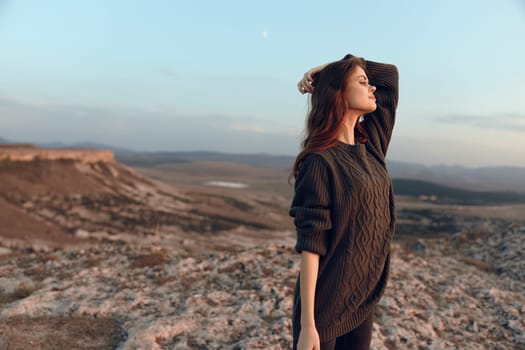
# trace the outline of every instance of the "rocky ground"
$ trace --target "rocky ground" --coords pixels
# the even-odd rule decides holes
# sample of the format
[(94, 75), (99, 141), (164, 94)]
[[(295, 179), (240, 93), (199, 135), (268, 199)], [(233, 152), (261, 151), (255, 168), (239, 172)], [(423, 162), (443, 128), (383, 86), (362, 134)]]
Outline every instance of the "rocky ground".
[[(293, 233), (284, 231), (280, 242), (262, 244), (236, 251), (213, 252), (192, 256), (163, 248), (159, 242), (140, 246), (115, 242), (82, 249), (39, 251), (0, 247), (0, 349), (51, 348), (52, 330), (60, 320), (62, 341), (71, 348), (108, 349), (290, 349), (292, 294), (299, 266), (299, 257), (293, 250)], [(514, 225), (501, 232), (462, 232), (449, 238), (416, 240), (409, 245), (394, 244), (390, 284), (377, 310), (372, 345), (374, 349), (525, 349), (525, 291), (524, 270), (525, 226)], [(66, 327), (68, 320), (84, 329)], [(86, 344), (85, 334), (91, 335), (92, 342)]]
[[(291, 323), (292, 295), (299, 267), (299, 255), (294, 252), (293, 223), (287, 215), (289, 197), (270, 191), (236, 191), (187, 185), (170, 186), (147, 178), (113, 161), (88, 163), (69, 160), (20, 162), (4, 159), (0, 166), (0, 349), (289, 349), (291, 345)], [(523, 205), (490, 207), (444, 206), (401, 200), (398, 207), (398, 240), (393, 247), (391, 278), (387, 291), (376, 311), (372, 347), (376, 349), (525, 349), (524, 321), (525, 295), (525, 226), (523, 220)]]

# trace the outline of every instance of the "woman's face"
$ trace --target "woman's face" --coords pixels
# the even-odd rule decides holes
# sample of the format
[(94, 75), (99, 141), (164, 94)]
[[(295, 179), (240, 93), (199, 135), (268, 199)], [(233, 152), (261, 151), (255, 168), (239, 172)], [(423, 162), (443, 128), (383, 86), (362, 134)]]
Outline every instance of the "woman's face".
[(350, 109), (359, 111), (363, 114), (373, 112), (377, 107), (374, 93), (377, 87), (369, 85), (368, 77), (363, 69), (358, 65), (349, 76), (347, 80), (346, 91), (348, 105)]

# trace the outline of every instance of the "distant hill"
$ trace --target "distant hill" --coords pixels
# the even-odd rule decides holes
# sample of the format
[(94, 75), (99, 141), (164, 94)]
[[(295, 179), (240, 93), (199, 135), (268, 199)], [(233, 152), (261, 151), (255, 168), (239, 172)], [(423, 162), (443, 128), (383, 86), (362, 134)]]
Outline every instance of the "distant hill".
[(19, 143), (28, 144), (33, 144), (43, 148), (82, 148), (95, 149), (112, 150), (116, 154), (128, 154), (137, 153), (136, 151), (125, 148), (102, 143), (90, 142), (88, 141), (84, 142), (72, 143), (54, 142), (40, 143), (21, 141), (14, 141), (6, 139), (7, 138), (0, 137), (0, 143), (6, 143), (21, 144)]
[[(399, 178), (429, 181), (453, 187), (476, 191), (508, 191), (525, 193), (525, 168), (517, 167), (489, 167), (469, 168), (458, 166), (451, 166), (441, 165), (429, 166), (413, 163), (393, 161), (387, 161), (390, 173), (393, 178)], [(280, 156), (265, 154), (231, 154), (201, 151), (199, 152), (156, 152), (125, 154), (115, 152), (117, 160), (127, 165), (147, 167), (185, 162), (200, 161), (209, 161), (235, 163), (268, 168), (291, 168), (295, 159), (293, 156)]]
[(132, 154), (128, 154), (116, 153), (116, 158), (121, 162), (129, 165), (138, 166), (154, 166), (163, 164), (198, 161), (209, 161), (235, 163), (268, 168), (291, 168), (295, 158), (291, 156), (282, 156), (266, 154), (233, 154), (205, 151), (196, 151), (192, 152), (152, 152)]
[(478, 205), (497, 204), (504, 204), (525, 203), (525, 194), (510, 192), (476, 191), (472, 191), (441, 185), (427, 181), (407, 179), (393, 179), (394, 190), (397, 195), (404, 195), (422, 198), (442, 204)]
[(419, 164), (413, 163), (393, 161), (388, 161), (389, 171), (393, 178), (399, 178), (421, 180), (429, 181), (449, 186), (478, 191), (508, 191), (525, 193), (525, 168), (521, 167), (487, 167), (469, 168), (460, 166), (438, 165), (427, 166)]
[[(388, 165), (391, 176), (397, 178), (429, 181), (443, 185), (475, 191), (508, 191), (525, 193), (525, 167), (487, 167), (469, 168), (460, 166), (440, 165), (429, 166), (415, 163), (388, 160)], [(149, 152), (142, 152), (100, 143), (86, 142), (73, 144), (55, 143), (37, 144), (42, 147), (73, 147), (103, 149), (109, 149), (113, 151), (118, 161), (131, 166), (150, 167), (161, 165), (197, 161), (208, 161), (236, 163), (268, 168), (292, 168), (295, 156), (263, 154), (240, 154), (205, 151), (196, 151), (174, 152), (169, 151)], [(0, 138), (0, 142), (8, 142), (5, 138)]]
[(67, 144), (60, 142), (55, 142), (51, 143), (37, 143), (38, 147), (49, 148), (82, 148), (97, 149), (112, 150), (116, 154), (133, 154), (138, 152), (129, 149), (110, 145), (101, 143), (91, 142), (81, 142), (77, 143)]

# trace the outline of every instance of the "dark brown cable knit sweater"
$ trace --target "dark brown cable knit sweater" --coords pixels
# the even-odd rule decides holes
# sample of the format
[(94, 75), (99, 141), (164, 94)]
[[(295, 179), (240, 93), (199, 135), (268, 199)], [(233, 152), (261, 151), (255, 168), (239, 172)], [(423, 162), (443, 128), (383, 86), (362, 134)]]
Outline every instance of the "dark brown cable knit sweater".
[[(306, 250), (320, 255), (318, 276), (315, 294), (314, 317), (321, 342), (329, 341), (354, 329), (370, 314), (384, 292), (388, 278), (390, 258), (390, 249), (395, 227), (394, 198), (391, 181), (385, 165), (385, 157), (393, 129), (398, 98), (398, 74), (396, 66), (366, 61), (366, 70), (370, 83), (378, 88), (375, 93), (377, 110), (364, 116), (363, 124), (368, 132), (368, 141), (363, 144), (352, 145), (341, 142), (326, 151), (309, 154), (300, 165), (295, 184), (295, 195), (291, 205), (290, 214), (294, 218), (297, 234), (296, 251)], [(294, 296), (293, 323), (294, 344), (296, 344), (300, 329), (300, 288), (298, 277)]]

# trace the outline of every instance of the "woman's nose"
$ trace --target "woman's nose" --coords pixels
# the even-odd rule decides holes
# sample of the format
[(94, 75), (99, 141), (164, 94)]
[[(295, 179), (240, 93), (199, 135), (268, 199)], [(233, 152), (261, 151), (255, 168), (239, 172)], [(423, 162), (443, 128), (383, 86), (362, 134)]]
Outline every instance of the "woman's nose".
[(369, 89), (373, 92), (377, 91), (376, 90), (376, 87), (374, 86), (369, 84)]

